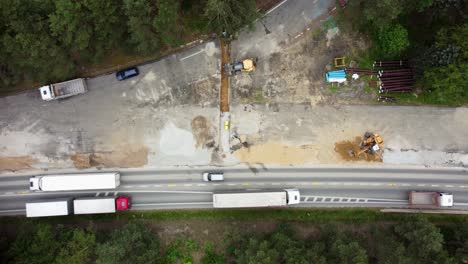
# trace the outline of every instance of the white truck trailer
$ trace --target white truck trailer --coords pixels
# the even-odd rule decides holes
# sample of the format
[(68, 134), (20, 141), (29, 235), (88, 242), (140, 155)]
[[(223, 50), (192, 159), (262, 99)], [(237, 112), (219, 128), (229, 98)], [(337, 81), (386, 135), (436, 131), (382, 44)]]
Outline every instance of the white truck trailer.
[(110, 213), (115, 213), (116, 211), (115, 197), (93, 197), (89, 198), (77, 198), (73, 201), (74, 209), (74, 214), (87, 214)]
[(213, 195), (213, 204), (214, 208), (233, 208), (256, 207), (276, 207), (289, 205), (296, 204), (300, 204), (300, 193), (298, 189), (285, 189), (283, 190), (245, 190), (237, 191), (215, 192)]
[(56, 199), (52, 200), (43, 200), (33, 201), (26, 203), (26, 217), (38, 217), (57, 216), (71, 215), (73, 212), (71, 204), (73, 199)]
[(86, 82), (84, 78), (75, 79), (63, 82), (44, 86), (40, 87), (39, 90), (41, 94), (42, 100), (49, 101), (57, 99), (61, 99), (75, 95), (85, 93), (87, 90)]
[(437, 192), (414, 191), (409, 192), (409, 202), (412, 207), (449, 207), (453, 206), (453, 196), (451, 193)]
[(35, 176), (30, 178), (30, 191), (61, 191), (84, 190), (90, 190), (113, 189), (117, 188), (120, 184), (120, 172), (107, 172), (105, 173), (98, 173), (76, 174), (51, 175)]

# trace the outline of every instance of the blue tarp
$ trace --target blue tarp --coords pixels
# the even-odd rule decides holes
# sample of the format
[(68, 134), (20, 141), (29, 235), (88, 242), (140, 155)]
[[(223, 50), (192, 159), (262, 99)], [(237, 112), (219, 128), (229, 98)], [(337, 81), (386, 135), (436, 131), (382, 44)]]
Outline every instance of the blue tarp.
[(326, 73), (326, 81), (329, 82), (342, 82), (346, 81), (346, 74), (345, 70), (339, 70), (337, 71), (331, 71)]

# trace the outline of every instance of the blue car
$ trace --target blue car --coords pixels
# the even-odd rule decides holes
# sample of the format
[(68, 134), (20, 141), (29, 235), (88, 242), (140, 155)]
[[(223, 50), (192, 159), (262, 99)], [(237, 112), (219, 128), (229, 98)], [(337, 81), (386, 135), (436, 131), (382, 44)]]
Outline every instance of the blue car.
[(138, 69), (135, 67), (131, 67), (117, 72), (116, 74), (116, 78), (120, 81), (125, 80), (132, 77), (137, 76), (139, 73)]

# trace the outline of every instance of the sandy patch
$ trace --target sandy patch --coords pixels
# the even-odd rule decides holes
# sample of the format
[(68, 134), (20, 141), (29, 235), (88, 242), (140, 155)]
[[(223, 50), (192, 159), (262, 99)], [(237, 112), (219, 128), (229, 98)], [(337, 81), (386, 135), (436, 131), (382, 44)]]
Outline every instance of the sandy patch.
[(270, 142), (260, 145), (255, 145), (245, 148), (240, 149), (234, 152), (234, 156), (242, 162), (255, 163), (280, 164), (280, 165), (301, 164), (317, 162), (317, 156), (318, 152), (317, 148), (311, 145), (302, 145), (298, 146), (290, 145), (286, 145), (274, 142)]
[(29, 156), (19, 156), (17, 157), (0, 157), (0, 171), (17, 171), (25, 169), (29, 169), (33, 167), (32, 165), (36, 163), (38, 161)]
[(124, 168), (129, 168), (140, 167), (145, 166), (148, 162), (148, 152), (149, 152), (147, 147), (136, 147), (128, 146), (119, 151), (95, 153), (89, 154), (84, 154), (82, 153), (73, 155), (69, 158), (73, 161), (74, 166), (79, 169), (82, 169), (101, 166), (99, 167), (117, 168), (115, 167)]
[(211, 128), (211, 126), (209, 122), (206, 117), (202, 116), (196, 116), (192, 121), (191, 123), (192, 131), (194, 137), (196, 141), (196, 148), (200, 148), (211, 147), (214, 145), (214, 138), (211, 132), (210, 126)]
[(352, 141), (342, 141), (335, 143), (335, 150), (340, 156), (343, 160), (348, 161), (362, 161), (377, 162), (381, 162), (383, 161), (381, 156), (379, 155), (375, 155), (364, 153), (361, 154), (357, 156), (351, 154), (354, 153), (358, 153), (360, 150), (360, 146), (362, 139), (361, 137), (354, 137), (356, 138)]

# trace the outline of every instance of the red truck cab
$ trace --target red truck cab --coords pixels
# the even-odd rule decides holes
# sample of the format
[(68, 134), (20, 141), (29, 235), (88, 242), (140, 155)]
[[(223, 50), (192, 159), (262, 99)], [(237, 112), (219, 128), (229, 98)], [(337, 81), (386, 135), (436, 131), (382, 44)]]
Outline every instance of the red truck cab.
[(124, 211), (130, 209), (131, 205), (131, 198), (128, 196), (120, 196), (118, 197), (117, 197), (115, 201), (116, 201), (116, 210), (119, 211)]

